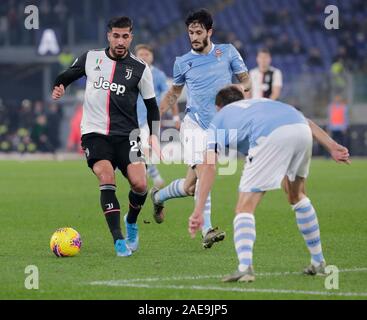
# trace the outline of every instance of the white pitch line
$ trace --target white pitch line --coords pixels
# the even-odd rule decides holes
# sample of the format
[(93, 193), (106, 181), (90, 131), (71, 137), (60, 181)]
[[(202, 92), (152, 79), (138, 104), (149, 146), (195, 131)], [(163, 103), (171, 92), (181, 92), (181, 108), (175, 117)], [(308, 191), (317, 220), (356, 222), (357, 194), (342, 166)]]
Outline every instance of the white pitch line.
[(297, 290), (277, 289), (267, 289), (245, 288), (228, 288), (216, 286), (199, 286), (195, 285), (191, 286), (181, 285), (152, 285), (146, 284), (130, 283), (115, 281), (99, 281), (90, 283), (93, 285), (104, 285), (116, 287), (146, 288), (149, 289), (166, 289), (183, 290), (216, 291), (232, 292), (253, 293), (265, 293), (288, 294), (298, 294), (309, 295), (330, 296), (353, 297), (367, 297), (367, 293), (349, 292), (334, 292), (312, 291)]
[[(160, 277), (148, 278), (126, 279), (122, 280), (114, 280), (120, 283), (126, 283), (147, 282), (170, 281), (180, 281), (191, 280), (195, 280), (216, 279), (221, 278), (225, 275), (201, 275), (197, 276), (190, 276), (172, 277), (168, 277), (164, 278)], [(301, 275), (301, 272), (262, 272), (256, 273), (256, 277), (278, 276)], [(363, 267), (362, 268), (358, 268), (342, 269), (338, 271), (342, 273), (359, 272), (366, 272), (367, 268)]]
[[(121, 280), (100, 281), (96, 281), (89, 283), (90, 285), (120, 287), (143, 288), (153, 289), (196, 290), (203, 290), (201, 291), (210, 290), (215, 291), (236, 292), (259, 293), (295, 294), (331, 296), (352, 297), (367, 297), (367, 293), (353, 292), (334, 292), (294, 290), (282, 289), (267, 289), (245, 288), (229, 288), (217, 286), (204, 286), (194, 285), (190, 286), (186, 285), (154, 285), (148, 284), (149, 282), (168, 281), (198, 280), (207, 279), (214, 279), (221, 278), (223, 275), (203, 275), (199, 276), (184, 276), (180, 277), (152, 278), (131, 279)], [(256, 276), (277, 276), (300, 275), (302, 274), (299, 272), (268, 272), (264, 273), (257, 273)], [(367, 268), (363, 267), (361, 268), (342, 269), (338, 271), (344, 273), (357, 272), (366, 272)], [(138, 283), (140, 282), (146, 282), (144, 283)]]

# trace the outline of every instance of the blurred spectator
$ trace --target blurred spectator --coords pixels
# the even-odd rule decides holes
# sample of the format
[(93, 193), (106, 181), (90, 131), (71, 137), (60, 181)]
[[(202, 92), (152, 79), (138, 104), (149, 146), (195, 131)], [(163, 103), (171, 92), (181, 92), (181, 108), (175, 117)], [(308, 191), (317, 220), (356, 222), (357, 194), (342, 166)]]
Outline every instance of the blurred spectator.
[(282, 8), (278, 14), (278, 18), (281, 24), (286, 25), (290, 23), (291, 21), (291, 16), (289, 10), (285, 8)]
[(328, 129), (332, 138), (337, 142), (342, 145), (347, 146), (348, 143), (347, 138), (347, 133), (349, 122), (349, 112), (348, 107), (345, 101), (341, 95), (336, 95), (328, 108)]
[(286, 55), (291, 53), (293, 48), (291, 42), (290, 42), (288, 34), (285, 33), (281, 34), (281, 35), (274, 48), (272, 51), (275, 54), (281, 54)]
[(36, 119), (36, 121), (32, 129), (31, 136), (32, 141), (36, 144), (37, 148), (38, 151), (43, 152), (53, 152), (56, 150), (55, 149), (50, 142), (48, 135), (47, 119), (45, 115), (38, 115)]
[(340, 94), (341, 96), (345, 98), (347, 97), (348, 83), (349, 79), (348, 72), (345, 67), (344, 64), (343, 59), (339, 59), (333, 63), (330, 69), (330, 82), (332, 95)]
[(54, 150), (56, 150), (60, 148), (60, 126), (62, 118), (62, 110), (59, 106), (59, 105), (55, 103), (51, 103), (47, 111), (47, 116), (48, 128), (47, 133), (49, 140), (49, 141), (52, 146)]
[(273, 9), (268, 8), (264, 10), (264, 13), (263, 11), (265, 25), (266, 25), (269, 27), (273, 27), (273, 26), (278, 24), (278, 17), (276, 13)]
[(64, 0), (58, 0), (57, 4), (55, 5), (53, 9), (59, 23), (64, 23), (67, 17), (68, 11), (69, 11), (67, 6), (66, 5)]
[(32, 108), (32, 103), (30, 100), (26, 99), (24, 100), (23, 100), (21, 104), (21, 108), (19, 114), (18, 126), (19, 128), (23, 128), (29, 130), (33, 127), (34, 116)]
[(294, 40), (292, 44), (292, 48), (291, 53), (293, 53), (295, 55), (305, 54), (306, 52), (305, 48), (304, 48), (299, 40)]
[(322, 67), (323, 65), (323, 63), (320, 51), (318, 48), (314, 47), (309, 50), (309, 55), (307, 61), (307, 65), (311, 67)]
[(283, 84), (282, 76), (282, 72), (278, 69), (271, 66), (272, 59), (269, 49), (263, 48), (258, 51), (257, 57), (257, 61), (258, 67), (250, 71), (250, 75), (252, 84), (252, 98), (260, 98), (264, 97), (269, 99), (276, 100), (279, 98)]
[(45, 113), (43, 101), (38, 100), (36, 101), (35, 101), (33, 109), (33, 114), (34, 116), (43, 115)]
[(61, 69), (61, 71), (65, 70), (72, 64), (75, 59), (74, 55), (71, 53), (69, 49), (66, 49), (60, 53), (58, 57), (58, 59)]

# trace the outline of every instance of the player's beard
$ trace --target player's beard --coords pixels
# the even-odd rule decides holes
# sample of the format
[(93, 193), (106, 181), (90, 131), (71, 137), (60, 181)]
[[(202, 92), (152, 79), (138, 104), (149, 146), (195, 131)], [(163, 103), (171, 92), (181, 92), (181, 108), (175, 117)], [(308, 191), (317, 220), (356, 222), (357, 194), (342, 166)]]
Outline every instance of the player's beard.
[(200, 53), (203, 52), (208, 45), (209, 43), (209, 36), (208, 36), (203, 40), (202, 45), (201, 47), (195, 49), (193, 46), (192, 44), (192, 49), (196, 52)]
[[(112, 48), (112, 52), (116, 59), (117, 58), (124, 58), (122, 57), (126, 56), (127, 52), (127, 48), (125, 47), (114, 47), (116, 48)], [(118, 53), (117, 50), (118, 49), (120, 49), (122, 53)]]

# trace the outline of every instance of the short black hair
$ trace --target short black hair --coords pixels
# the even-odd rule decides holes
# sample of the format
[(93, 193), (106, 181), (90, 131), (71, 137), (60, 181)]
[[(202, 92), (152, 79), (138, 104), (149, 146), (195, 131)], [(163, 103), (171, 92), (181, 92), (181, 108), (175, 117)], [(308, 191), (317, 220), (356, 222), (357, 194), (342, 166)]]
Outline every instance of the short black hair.
[(263, 53), (271, 55), (271, 53), (269, 49), (265, 47), (261, 47), (263, 48), (258, 49), (257, 54), (262, 53)]
[(194, 12), (190, 12), (186, 19), (185, 23), (188, 28), (192, 23), (198, 23), (206, 29), (207, 31), (213, 28), (213, 19), (211, 14), (208, 10), (203, 8), (204, 9), (198, 9), (200, 10)]
[(112, 30), (112, 28), (130, 28), (130, 31), (132, 31), (133, 27), (133, 23), (131, 19), (129, 17), (125, 16), (120, 16), (122, 17), (115, 17), (111, 19), (108, 23), (107, 27), (109, 32), (113, 31)]
[(220, 108), (222, 108), (227, 105), (234, 102), (245, 99), (244, 94), (239, 87), (234, 85), (230, 85), (230, 86), (224, 88), (220, 90), (216, 96), (215, 104)]

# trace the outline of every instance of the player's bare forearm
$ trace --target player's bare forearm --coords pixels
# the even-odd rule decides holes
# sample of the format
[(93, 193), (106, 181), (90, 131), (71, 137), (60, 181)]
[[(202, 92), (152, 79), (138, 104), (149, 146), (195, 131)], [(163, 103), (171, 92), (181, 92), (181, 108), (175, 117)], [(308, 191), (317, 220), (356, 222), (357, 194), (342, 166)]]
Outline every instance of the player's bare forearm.
[(307, 119), (312, 132), (312, 134), (315, 140), (319, 142), (324, 148), (330, 152), (331, 148), (332, 150), (333, 145), (337, 144), (327, 133), (326, 131), (325, 131), (310, 119)]
[(160, 111), (161, 115), (162, 115), (169, 110), (177, 103), (178, 99), (180, 96), (183, 89), (183, 86), (172, 86), (169, 90), (165, 95), (162, 100), (160, 106)]
[(250, 75), (249, 74), (248, 72), (244, 72), (244, 73), (237, 74), (236, 76), (245, 93), (246, 98), (250, 98), (251, 96), (251, 88), (252, 88)]
[(341, 145), (340, 145), (328, 135), (325, 131), (312, 121), (309, 119), (307, 119), (312, 132), (312, 134), (315, 140), (319, 142), (330, 154), (335, 161), (339, 163), (343, 163), (350, 164), (351, 162), (349, 158), (349, 150), (345, 147)]

